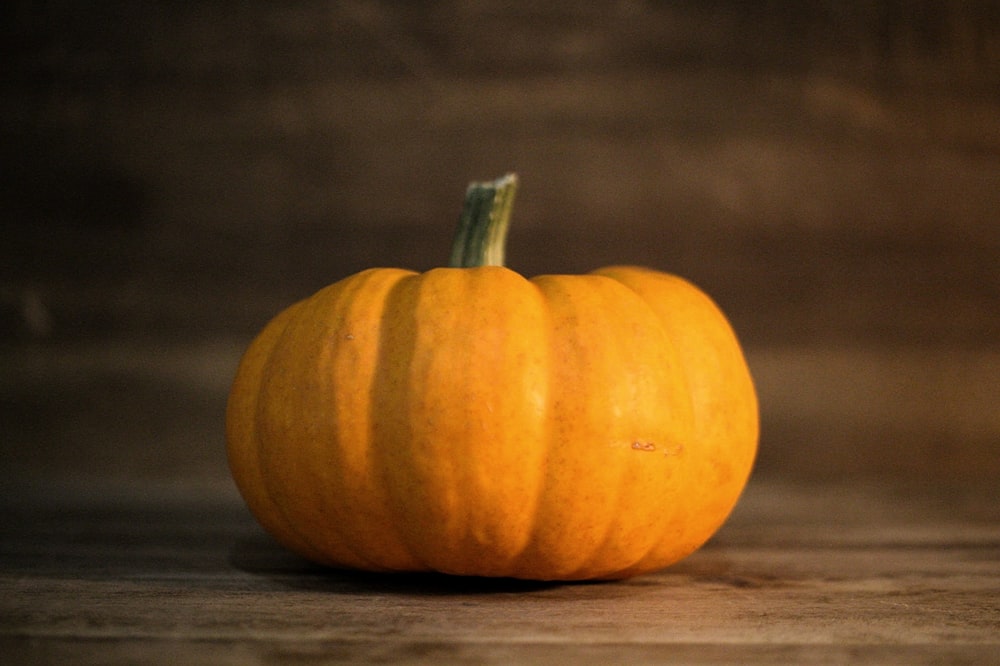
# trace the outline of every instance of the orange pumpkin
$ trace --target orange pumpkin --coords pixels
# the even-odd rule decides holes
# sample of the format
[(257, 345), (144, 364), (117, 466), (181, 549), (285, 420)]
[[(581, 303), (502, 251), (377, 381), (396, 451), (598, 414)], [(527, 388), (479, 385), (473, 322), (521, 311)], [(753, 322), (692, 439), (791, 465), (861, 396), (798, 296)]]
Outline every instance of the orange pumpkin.
[(741, 349), (724, 315), (704, 293), (679, 277), (637, 267), (610, 267), (585, 275), (545, 275), (528, 280), (499, 264), (516, 178), (511, 177), (471, 187), (452, 261), (456, 266), (419, 273), (398, 269), (370, 269), (341, 280), (280, 313), (251, 344), (238, 369), (227, 410), (227, 441), (231, 472), (252, 513), (279, 542), (308, 559), (335, 567), (377, 571), (437, 571), (451, 574), (557, 580), (624, 578), (664, 567), (693, 552), (717, 530), (733, 508), (750, 474), (757, 446), (758, 420), (755, 392)]

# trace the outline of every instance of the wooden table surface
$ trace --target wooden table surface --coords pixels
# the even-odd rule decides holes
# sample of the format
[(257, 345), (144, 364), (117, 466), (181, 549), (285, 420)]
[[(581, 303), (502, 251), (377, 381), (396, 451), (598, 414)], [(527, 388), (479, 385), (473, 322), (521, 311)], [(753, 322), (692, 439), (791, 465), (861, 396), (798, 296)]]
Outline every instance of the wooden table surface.
[(810, 486), (753, 480), (732, 519), (704, 548), (669, 570), (623, 582), (564, 585), (417, 575), (385, 576), (323, 570), (278, 548), (256, 525), (231, 487), (223, 483), (64, 488), (7, 484), (3, 502), (3, 535), (0, 544), (0, 653), (3, 663), (182, 663), (186, 664), (449, 663), (523, 664), (766, 663), (1000, 664), (1000, 513), (988, 490), (897, 490), (852, 484)]

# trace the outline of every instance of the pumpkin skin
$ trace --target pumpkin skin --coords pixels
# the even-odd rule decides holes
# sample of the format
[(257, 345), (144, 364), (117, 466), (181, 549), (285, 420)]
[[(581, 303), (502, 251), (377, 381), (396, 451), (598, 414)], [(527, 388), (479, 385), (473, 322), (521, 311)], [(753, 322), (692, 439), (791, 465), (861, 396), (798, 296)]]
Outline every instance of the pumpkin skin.
[(282, 312), (254, 340), (240, 363), (227, 406), (227, 451), (233, 478), (254, 516), (280, 543), (308, 559), (334, 567), (378, 571), (435, 571), (450, 574), (550, 580), (618, 579), (664, 568), (696, 550), (719, 528), (733, 508), (752, 470), (758, 439), (757, 399), (743, 353), (726, 318), (706, 294), (678, 276), (636, 267), (609, 267), (584, 275), (546, 275), (529, 280), (502, 266), (439, 268), (421, 274), (399, 269), (370, 269), (341, 280)]

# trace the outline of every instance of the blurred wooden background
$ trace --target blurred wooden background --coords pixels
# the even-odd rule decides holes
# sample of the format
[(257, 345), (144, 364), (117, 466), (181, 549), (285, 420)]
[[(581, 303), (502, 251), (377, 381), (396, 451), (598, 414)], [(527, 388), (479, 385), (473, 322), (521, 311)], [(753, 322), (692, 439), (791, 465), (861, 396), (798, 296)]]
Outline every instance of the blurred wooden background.
[(0, 466), (4, 478), (87, 483), (95, 479), (227, 483), (221, 416), (235, 363), (248, 341), (280, 307), (356, 270), (377, 264), (427, 269), (444, 261), (466, 183), (515, 170), (522, 176), (508, 263), (525, 274), (584, 271), (607, 263), (640, 263), (686, 275), (711, 293), (729, 314), (747, 349), (761, 395), (763, 430), (758, 475), (806, 480), (885, 479), (921, 482), (990, 482), (1000, 471), (1000, 5), (990, 1), (598, 1), (591, 3), (464, 0), (400, 3), (377, 1), (8, 3), (1, 10), (0, 155), (4, 169), (0, 185)]

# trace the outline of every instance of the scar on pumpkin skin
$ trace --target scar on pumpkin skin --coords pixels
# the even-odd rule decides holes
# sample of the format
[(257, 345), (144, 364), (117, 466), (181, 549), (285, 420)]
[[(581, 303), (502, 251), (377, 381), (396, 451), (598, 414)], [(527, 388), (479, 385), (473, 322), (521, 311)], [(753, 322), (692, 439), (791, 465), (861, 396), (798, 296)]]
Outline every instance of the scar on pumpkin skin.
[(635, 450), (641, 451), (652, 452), (656, 450), (656, 445), (650, 442), (634, 441), (633, 442), (630, 447)]

